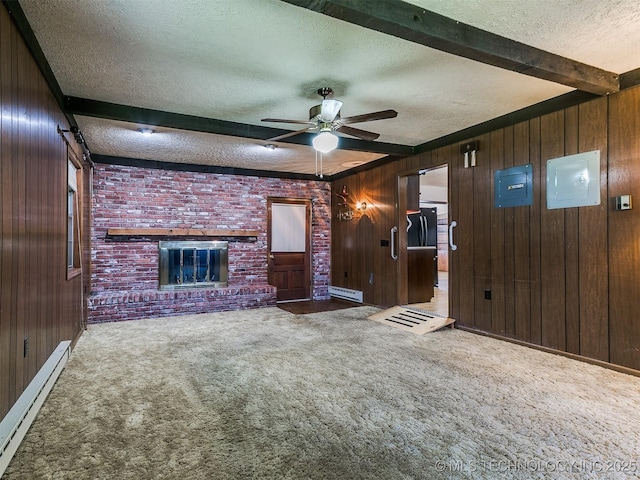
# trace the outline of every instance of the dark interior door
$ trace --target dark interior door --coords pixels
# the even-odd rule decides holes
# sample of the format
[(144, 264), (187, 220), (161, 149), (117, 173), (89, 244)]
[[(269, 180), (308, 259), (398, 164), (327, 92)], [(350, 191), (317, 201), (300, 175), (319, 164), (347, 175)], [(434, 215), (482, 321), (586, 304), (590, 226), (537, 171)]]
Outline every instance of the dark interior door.
[(268, 282), (277, 287), (277, 301), (285, 301), (310, 299), (311, 287), (310, 231), (311, 217), (311, 203), (307, 200), (285, 199), (268, 199), (268, 248), (269, 252), (268, 271)]

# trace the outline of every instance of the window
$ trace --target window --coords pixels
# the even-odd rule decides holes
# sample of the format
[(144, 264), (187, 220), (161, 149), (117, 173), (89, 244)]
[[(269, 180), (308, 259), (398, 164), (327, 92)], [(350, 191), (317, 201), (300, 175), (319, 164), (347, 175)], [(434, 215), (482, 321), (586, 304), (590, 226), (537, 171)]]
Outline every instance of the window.
[(73, 278), (81, 273), (80, 238), (80, 225), (78, 201), (77, 169), (74, 163), (69, 160), (68, 165), (67, 211), (67, 279)]

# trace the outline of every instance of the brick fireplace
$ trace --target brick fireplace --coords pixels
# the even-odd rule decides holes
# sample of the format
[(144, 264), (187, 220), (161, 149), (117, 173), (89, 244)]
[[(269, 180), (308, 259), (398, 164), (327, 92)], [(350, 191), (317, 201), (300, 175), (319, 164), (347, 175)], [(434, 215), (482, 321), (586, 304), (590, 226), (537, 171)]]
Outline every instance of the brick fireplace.
[[(221, 174), (175, 171), (125, 166), (97, 164), (94, 171), (92, 225), (92, 290), (89, 300), (89, 323), (206, 312), (275, 306), (276, 289), (267, 283), (267, 197), (312, 198), (313, 299), (329, 299), (328, 291), (330, 268), (330, 188), (327, 182), (255, 177)], [(227, 242), (228, 270), (227, 286), (185, 287), (163, 290), (159, 288), (159, 274), (160, 242), (178, 241)], [(150, 231), (180, 232), (179, 238), (174, 235), (148, 235)], [(120, 234), (133, 230), (139, 234)], [(201, 238), (202, 231), (209, 236)]]

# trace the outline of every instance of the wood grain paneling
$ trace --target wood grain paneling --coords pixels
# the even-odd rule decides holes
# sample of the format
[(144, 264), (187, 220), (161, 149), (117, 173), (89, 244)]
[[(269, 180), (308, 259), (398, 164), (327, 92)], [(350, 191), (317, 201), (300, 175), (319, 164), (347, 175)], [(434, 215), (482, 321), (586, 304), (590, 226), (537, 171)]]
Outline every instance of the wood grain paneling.
[(485, 298), (485, 292), (492, 290), (492, 268), (491, 245), (492, 241), (491, 218), (493, 207), (493, 200), (491, 196), (492, 183), (491, 156), (491, 135), (487, 134), (477, 138), (480, 148), (477, 154), (477, 166), (469, 168), (473, 175), (473, 192), (471, 208), (473, 213), (473, 231), (472, 238), (474, 251), (473, 262), (474, 287), (472, 291), (476, 300), (474, 306), (474, 324), (476, 328), (492, 331), (492, 301)]
[[(397, 191), (398, 193), (397, 206), (398, 215), (396, 224), (398, 229), (395, 253), (398, 257), (396, 261), (396, 267), (398, 278), (396, 289), (396, 299), (394, 303), (404, 305), (409, 303), (409, 293), (410, 289), (409, 285), (414, 279), (408, 277), (409, 268), (408, 267), (410, 262), (407, 250), (408, 243), (407, 232), (408, 224), (406, 212), (410, 209), (413, 211), (419, 210), (419, 201), (413, 205), (409, 205), (409, 196), (417, 193), (411, 191), (415, 188), (410, 185), (417, 176), (402, 174), (398, 176)], [(406, 172), (406, 164), (399, 163), (399, 172)], [(417, 192), (419, 198), (419, 177), (418, 179)]]
[(66, 280), (66, 265), (67, 142), (57, 133), (58, 125), (65, 129), (65, 119), (39, 70), (14, 26), (6, 9), (0, 7), (0, 100), (2, 112), (0, 116), (0, 166), (1, 200), (0, 299), (0, 416), (3, 418), (61, 340), (73, 340), (79, 335), (82, 322), (82, 277)]
[[(609, 206), (611, 213), (608, 217), (609, 300), (610, 352), (610, 362), (640, 370), (640, 322), (637, 317), (640, 310), (640, 296), (637, 291), (640, 283), (640, 193), (640, 88), (636, 87), (611, 97), (609, 108), (609, 135), (608, 184)], [(636, 202), (633, 209), (624, 211), (613, 211), (613, 200), (616, 196), (630, 194)]]
[[(504, 223), (504, 333), (505, 335), (512, 338), (515, 337), (515, 259), (514, 221), (515, 211), (524, 207), (510, 208), (503, 209)], [(509, 168), (514, 166), (513, 150), (514, 148), (514, 127), (506, 127), (504, 131), (503, 147), (504, 151), (503, 156), (502, 168)]]
[[(379, 220), (376, 224), (374, 238), (380, 246), (380, 240), (390, 240), (390, 228), (398, 225), (397, 213), (395, 206), (397, 199), (397, 173), (395, 164), (387, 164), (381, 168), (377, 179), (381, 189), (377, 191), (377, 195), (380, 200), (375, 202), (376, 212), (379, 212)], [(379, 255), (380, 261), (375, 271), (376, 287), (375, 291), (377, 296), (383, 300), (382, 306), (392, 306), (396, 304), (397, 264), (390, 256), (390, 247), (378, 247), (382, 255)]]
[[(459, 297), (460, 315), (459, 319), (460, 324), (471, 327), (475, 327), (475, 303), (482, 300), (476, 298), (475, 291), (474, 266), (475, 247), (473, 226), (474, 222), (474, 168), (464, 168), (462, 156), (456, 150), (457, 145), (449, 150), (449, 155), (452, 157), (450, 175), (457, 182), (458, 190), (452, 190), (450, 195), (452, 211), (457, 212), (457, 217), (450, 219), (457, 221), (457, 225), (453, 230), (454, 244), (458, 247), (452, 256), (457, 260), (455, 265), (458, 269), (452, 270), (451, 275), (456, 275), (459, 279)], [(478, 255), (482, 254), (478, 249)]]
[[(512, 242), (506, 240), (505, 221), (505, 209), (493, 207), (489, 211), (491, 220), (490, 245), (491, 275), (491, 330), (501, 335), (506, 335), (506, 277), (505, 273), (506, 259), (506, 252), (510, 250)], [(493, 172), (504, 169), (505, 159), (504, 143), (505, 139), (505, 129), (490, 133), (490, 167), (488, 172), (489, 178), (488, 184), (489, 188), (489, 201), (492, 207), (494, 206), (494, 189)]]
[[(640, 281), (640, 216), (638, 207), (627, 211), (614, 211), (613, 197), (626, 193), (640, 199), (640, 87), (607, 97), (598, 99), (495, 131), (481, 137), (477, 167), (464, 169), (458, 144), (446, 146), (373, 170), (365, 183), (373, 186), (380, 203), (376, 207), (385, 212), (384, 229), (375, 222), (368, 248), (362, 239), (350, 238), (350, 242), (359, 242), (367, 256), (380, 250), (377, 243), (393, 224), (390, 218), (396, 200), (390, 192), (399, 173), (447, 163), (450, 172), (449, 207), (450, 221), (455, 220), (454, 240), (459, 249), (450, 254), (449, 292), (450, 296), (450, 314), (462, 328), (469, 328), (640, 370), (640, 323), (634, 320), (640, 301), (636, 288)], [(548, 210), (546, 204), (546, 164), (548, 159), (600, 149), (601, 165), (601, 206)], [(496, 169), (528, 163), (533, 165), (533, 202), (531, 206), (500, 209), (493, 208), (493, 173)], [(387, 306), (392, 298), (387, 293), (395, 291), (394, 279), (388, 278), (377, 284), (367, 302)], [(340, 248), (335, 248), (334, 266), (346, 261)], [(394, 265), (380, 259), (376, 272)], [(491, 290), (492, 300), (484, 300), (484, 290)], [(332, 233), (339, 237), (340, 225)]]
[[(395, 165), (386, 165), (339, 180), (332, 183), (332, 252), (331, 285), (363, 291), (364, 302), (377, 304), (382, 306), (393, 305), (396, 299), (396, 263), (390, 258), (390, 244), (382, 245), (380, 241), (390, 243), (390, 228), (395, 225), (396, 180)], [(354, 215), (352, 220), (342, 221), (338, 219), (338, 212), (352, 209)], [(356, 210), (356, 203), (365, 200), (369, 206), (363, 213)], [(344, 187), (348, 191), (347, 206), (342, 206), (343, 200), (339, 195)]]
[(530, 209), (529, 223), (530, 287), (531, 308), (530, 319), (530, 342), (534, 344), (541, 344), (542, 319), (542, 297), (541, 288), (543, 280), (541, 273), (541, 211), (546, 205), (545, 191), (543, 191), (546, 169), (543, 171), (541, 159), (541, 126), (540, 117), (529, 121), (529, 158), (533, 168), (533, 203)]
[(385, 290), (396, 286), (385, 282), (384, 272), (389, 266), (390, 245), (382, 246), (381, 240), (389, 240), (388, 230), (392, 221), (384, 215), (385, 210), (390, 208), (382, 202), (389, 200), (381, 193), (385, 189), (383, 168), (377, 168), (364, 175), (364, 181), (366, 186), (368, 198), (372, 200), (372, 209), (366, 214), (369, 221), (369, 226), (367, 230), (370, 248), (362, 249), (365, 255), (372, 255), (369, 259), (371, 277), (366, 280), (368, 296), (365, 301), (369, 303), (383, 305), (386, 301)]
[[(573, 353), (579, 353), (580, 327), (580, 289), (576, 288), (579, 284), (580, 265), (579, 234), (579, 208), (569, 208), (564, 210), (565, 225), (564, 230), (564, 240), (566, 271), (565, 276), (565, 295), (566, 351)], [(578, 134), (579, 130), (578, 117), (578, 106), (565, 109), (564, 154), (569, 155), (578, 153)]]
[[(531, 258), (530, 251), (531, 237), (530, 222), (532, 206), (513, 208), (513, 241), (514, 295), (514, 338), (527, 342), (531, 341)], [(524, 165), (531, 162), (529, 154), (529, 122), (522, 122), (513, 127), (513, 145), (514, 165)]]
[[(563, 209), (552, 209), (542, 208), (540, 220), (541, 270), (541, 295), (542, 299), (541, 322), (541, 345), (561, 350), (566, 348), (565, 297), (565, 253), (564, 244), (565, 234)], [(564, 156), (564, 112), (558, 112), (541, 117), (541, 136), (544, 140), (541, 144), (541, 172), (544, 180), (547, 170), (547, 160)], [(543, 194), (546, 195), (546, 185), (543, 181)]]
[[(600, 150), (600, 190), (601, 202), (599, 206), (583, 207), (579, 208), (579, 229), (578, 238), (580, 255), (578, 259), (579, 303), (579, 353), (588, 357), (609, 362), (609, 321), (608, 314), (609, 296), (609, 268), (607, 256), (609, 234), (606, 228), (609, 209), (607, 175), (609, 161), (607, 131), (608, 100), (604, 98), (580, 105), (578, 118), (579, 126), (579, 141), (578, 148), (580, 152)], [(634, 264), (627, 264), (624, 269), (635, 268)]]
[(0, 11), (0, 107), (2, 111), (0, 117), (0, 193), (2, 217), (0, 223), (1, 243), (0, 254), (0, 303), (3, 307), (0, 311), (0, 376), (2, 388), (0, 388), (0, 418), (8, 411), (15, 398), (15, 370), (12, 349), (15, 349), (15, 340), (12, 334), (13, 322), (3, 320), (4, 316), (10, 315), (10, 305), (12, 305), (13, 289), (12, 277), (13, 267), (13, 258), (10, 254), (13, 248), (11, 160), (13, 156), (13, 118), (15, 118), (15, 107), (12, 74), (12, 38), (15, 34), (7, 15)]

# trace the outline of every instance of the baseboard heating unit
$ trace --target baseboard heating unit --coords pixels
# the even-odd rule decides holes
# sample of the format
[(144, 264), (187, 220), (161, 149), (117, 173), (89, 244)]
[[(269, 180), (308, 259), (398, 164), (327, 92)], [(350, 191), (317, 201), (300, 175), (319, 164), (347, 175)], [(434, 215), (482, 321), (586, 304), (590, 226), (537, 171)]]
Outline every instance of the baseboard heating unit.
[(0, 478), (4, 473), (6, 469), (38, 412), (55, 383), (66, 363), (70, 353), (70, 341), (64, 341), (59, 344), (19, 398), (0, 423)]
[(330, 296), (360, 303), (363, 303), (363, 295), (362, 291), (353, 290), (340, 287), (331, 286), (330, 285), (328, 289)]

